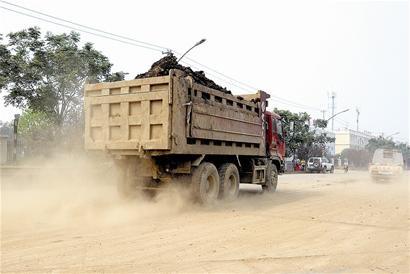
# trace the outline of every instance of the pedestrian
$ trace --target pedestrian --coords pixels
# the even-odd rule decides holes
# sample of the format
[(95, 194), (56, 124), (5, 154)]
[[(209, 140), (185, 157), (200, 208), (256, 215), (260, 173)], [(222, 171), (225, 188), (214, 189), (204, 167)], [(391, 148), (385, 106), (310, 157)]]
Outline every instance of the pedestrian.
[(304, 159), (302, 159), (301, 162), (301, 170), (304, 171), (305, 171), (305, 167), (306, 163)]
[(347, 159), (344, 163), (344, 172), (347, 173), (349, 168), (348, 166), (348, 162)]

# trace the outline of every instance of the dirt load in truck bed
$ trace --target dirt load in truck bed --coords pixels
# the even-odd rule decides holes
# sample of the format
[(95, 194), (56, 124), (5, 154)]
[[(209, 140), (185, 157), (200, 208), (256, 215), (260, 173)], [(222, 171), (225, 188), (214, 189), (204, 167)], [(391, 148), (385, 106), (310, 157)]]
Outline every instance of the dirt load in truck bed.
[(165, 76), (169, 75), (169, 71), (172, 69), (178, 69), (183, 71), (194, 79), (196, 83), (200, 84), (213, 89), (219, 90), (225, 93), (231, 94), (231, 92), (224, 87), (218, 85), (212, 80), (208, 79), (203, 71), (195, 71), (188, 67), (181, 65), (177, 62), (177, 58), (171, 53), (167, 53), (167, 55), (159, 60), (153, 63), (151, 67), (147, 72), (138, 75), (134, 78), (136, 79), (161, 76)]

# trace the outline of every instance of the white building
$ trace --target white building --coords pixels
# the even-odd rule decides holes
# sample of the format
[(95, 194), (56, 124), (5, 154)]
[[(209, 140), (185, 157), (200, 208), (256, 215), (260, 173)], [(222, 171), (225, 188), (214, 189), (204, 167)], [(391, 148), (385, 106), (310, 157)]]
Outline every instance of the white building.
[(360, 149), (364, 149), (365, 147), (368, 143), (370, 139), (374, 137), (371, 132), (365, 131), (357, 131), (349, 129), (340, 129), (342, 130), (335, 131), (335, 153), (337, 154), (341, 153), (344, 149), (348, 148), (360, 150)]

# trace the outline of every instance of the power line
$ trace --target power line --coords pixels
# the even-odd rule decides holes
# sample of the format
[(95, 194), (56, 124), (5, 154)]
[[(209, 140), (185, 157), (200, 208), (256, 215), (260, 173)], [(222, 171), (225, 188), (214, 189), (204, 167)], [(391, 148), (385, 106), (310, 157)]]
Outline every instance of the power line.
[[(161, 50), (153, 48), (132, 43), (118, 39), (95, 33), (80, 29), (70, 26), (56, 22), (52, 21), (29, 14), (11, 9), (10, 9), (6, 7), (0, 6), (0, 8), (26, 16), (30, 17), (53, 24), (67, 28), (78, 31), (82, 32), (99, 37), (105, 38), (111, 40), (127, 44), (152, 50), (162, 52)], [(211, 75), (220, 80), (230, 84), (236, 87), (243, 89), (243, 87), (241, 87), (216, 76), (210, 73), (207, 74)], [(183, 62), (197, 69), (200, 69), (197, 67), (195, 67), (190, 64), (186, 62)], [(6, 2), (1, 0), (0, 0), (0, 2)]]
[(84, 30), (69, 26), (56, 22), (54, 22), (50, 20), (42, 18), (29, 14), (11, 9), (8, 8), (3, 6), (0, 6), (0, 8), (16, 13), (22, 15), (34, 18), (42, 21), (60, 26), (74, 30), (82, 32), (99, 37), (117, 41), (123, 43), (148, 49), (156, 51), (162, 52), (161, 50), (146, 46), (140, 45), (133, 43), (114, 38), (99, 34)]
[[(209, 75), (217, 79), (226, 83), (234, 86), (244, 91), (249, 92), (249, 89), (247, 89), (242, 86), (235, 84), (230, 81), (228, 81), (225, 79), (221, 78), (218, 76), (212, 73), (207, 72), (207, 75)], [(196, 70), (201, 70), (200, 68), (196, 66), (191, 64), (191, 63), (184, 61), (182, 61), (180, 62), (186, 65), (187, 65)]]
[[(132, 43), (111, 37), (92, 32), (63, 24), (33, 15), (23, 12), (15, 10), (2, 6), (0, 8), (22, 15), (40, 20), (49, 23), (53, 24), (70, 29), (86, 33), (92, 35), (123, 43), (148, 49), (160, 52), (164, 52), (159, 49)], [(35, 10), (25, 8), (17, 5), (12, 4), (11, 5), (15, 6), (52, 18), (66, 22), (86, 28), (95, 30), (100, 32), (100, 30), (80, 24), (75, 23), (71, 21), (63, 19), (40, 12), (34, 11)], [(239, 86), (215, 76), (214, 74), (208, 73), (209, 74), (220, 80), (230, 84), (241, 89), (244, 88)], [(192, 66), (189, 62), (183, 62), (194, 68), (199, 69), (201, 68)], [(240, 82), (233, 79), (225, 76), (225, 77), (241, 84)], [(154, 45), (157, 47), (167, 50), (167, 48)], [(6, 1), (0, 0), (0, 1), (7, 4), (11, 4)], [(113, 35), (109, 32), (101, 31), (101, 32)], [(205, 67), (205, 66), (195, 61), (196, 63)], [(130, 38), (126, 38), (129, 40), (133, 40), (135, 39)], [(146, 43), (143, 44), (153, 45), (154, 44)], [(123, 37), (125, 36), (114, 35), (119, 37)], [(177, 54), (179, 52), (173, 51)], [(140, 42), (139, 40), (135, 40), (136, 41)], [(193, 61), (193, 59), (189, 59)], [(216, 70), (211, 70), (214, 71)]]
[(113, 36), (119, 38), (128, 40), (142, 44), (145, 44), (146, 46), (159, 48), (161, 51), (168, 50), (168, 48), (162, 46), (147, 42), (131, 38), (102, 30), (97, 28), (91, 27), (71, 21), (45, 13), (28, 8), (13, 3), (7, 2), (9, 1), (0, 0), (0, 2), (22, 9), (51, 18), (64, 22), (84, 28), (99, 32)]
[[(71, 21), (42, 12), (31, 9), (15, 4), (8, 2), (9, 1), (0, 0), (0, 2), (20, 8), (25, 10), (45, 16), (61, 21), (84, 28), (99, 32), (120, 38), (147, 45), (151, 47), (157, 47), (163, 51), (170, 50), (169, 48), (162, 46), (138, 40), (121, 35), (118, 35), (114, 33), (105, 31), (97, 28), (91, 27)], [(259, 89), (247, 84), (234, 79), (234, 78), (228, 76), (207, 66), (192, 59), (193, 58), (186, 57), (186, 59), (209, 70), (226, 78), (247, 87), (257, 90)], [(174, 52), (179, 54), (178, 52), (174, 51)]]
[[(253, 90), (257, 90), (259, 89), (255, 87), (239, 81), (234, 79), (234, 78), (228, 76), (211, 68), (196, 61), (190, 58), (186, 57), (186, 59), (192, 62), (202, 66), (211, 71), (212, 71), (217, 74), (221, 75), (226, 78), (236, 82), (240, 84)], [(295, 102), (275, 95), (272, 95), (271, 93), (271, 97), (276, 99), (281, 100), (290, 104), (296, 105), (297, 107), (302, 108), (313, 109), (311, 110), (321, 111), (321, 109), (319, 108), (306, 105)]]
[[(67, 23), (83, 28), (91, 30), (93, 31), (89, 31), (75, 27), (53, 21), (30, 14), (1, 6), (0, 7), (8, 11), (37, 19), (42, 21), (60, 26), (99, 37), (112, 40), (130, 45), (152, 50), (159, 52), (167, 51), (172, 49), (166, 47), (124, 36), (102, 30), (97, 28), (91, 27), (68, 20), (31, 9), (15, 4), (2, 0), (0, 2), (44, 16)], [(250, 89), (259, 90), (259, 89), (231, 77), (192, 59), (187, 57), (186, 59), (215, 73), (231, 81), (224, 80), (208, 72), (209, 75), (211, 75), (220, 80), (231, 85), (244, 90)], [(319, 111), (322, 109), (302, 104), (271, 94), (271, 97), (287, 105), (299, 108)], [(123, 39), (133, 41), (133, 43), (122, 40)], [(95, 31), (102, 33), (107, 35), (95, 33)], [(185, 62), (187, 64), (193, 67), (191, 63)], [(178, 54), (181, 54), (176, 51), (172, 51)], [(113, 37), (106, 36), (108, 35), (113, 36)], [(234, 82), (238, 84), (233, 84)]]
[[(282, 104), (298, 108), (303, 109), (309, 109), (317, 111), (322, 111), (318, 108), (317, 108), (301, 104), (285, 99), (282, 98), (278, 96), (274, 95), (271, 94), (271, 97), (276, 99), (276, 101)], [(207, 74), (212, 76), (216, 79), (218, 79), (224, 82), (234, 86), (241, 89), (242, 90), (247, 91), (243, 87), (235, 84), (231, 82), (225, 80), (221, 78), (214, 74), (207, 72)], [(182, 61), (182, 63), (186, 64), (195, 69), (201, 69), (185, 61)], [(251, 89), (258, 90), (258, 88), (253, 87), (249, 86)]]
[[(244, 86), (252, 90), (260, 90), (257, 88), (249, 85), (242, 82), (236, 80), (224, 74), (214, 70), (190, 58), (185, 58), (197, 64), (201, 65), (211, 71), (223, 76), (227, 79), (229, 79), (237, 83), (242, 85), (242, 87), (222, 79), (214, 74), (208, 72), (206, 73), (220, 80), (230, 84), (234, 86), (244, 90), (249, 91), (248, 89), (244, 89), (243, 86)], [(275, 100), (279, 101), (283, 104), (303, 109), (308, 109), (316, 111), (321, 111), (321, 109), (319, 108), (314, 107), (302, 104), (271, 94), (270, 94), (272, 98), (277, 99)], [(187, 64), (193, 68), (197, 69), (201, 69), (195, 66), (194, 66), (188, 62), (182, 62), (186, 64)]]
[[(42, 12), (38, 11), (15, 4), (8, 2), (9, 1), (0, 0), (0, 2), (16, 7), (35, 13), (61, 21), (74, 25), (84, 28), (99, 32), (110, 35), (116, 37), (128, 40), (147, 45), (151, 47), (158, 47), (161, 51), (165, 51), (170, 50), (169, 48), (162, 46), (138, 40), (121, 35), (118, 35), (114, 33), (105, 31), (97, 28), (91, 27), (71, 21)], [(186, 59), (196, 64), (204, 67), (211, 71), (212, 71), (228, 79), (238, 83), (249, 88), (258, 90), (256, 88), (248, 85), (242, 82), (236, 80), (207, 66), (196, 61), (190, 58), (186, 57)], [(42, 20), (41, 18), (36, 17), (34, 18)], [(52, 23), (48, 19), (47, 22)], [(30, 16), (29, 15), (24, 13), (24, 15)], [(67, 28), (69, 26), (63, 25)], [(178, 52), (174, 51), (175, 53), (179, 54)], [(7, 9), (11, 11), (15, 10)], [(185, 63), (190, 65), (188, 62)]]
[(341, 118), (337, 117), (335, 119), (339, 121), (344, 123), (348, 124), (351, 123)]
[(226, 78), (236, 82), (240, 84), (253, 90), (258, 90), (258, 88), (252, 86), (242, 82), (234, 79), (234, 78), (228, 76), (211, 68), (192, 59), (188, 57), (186, 57), (186, 59), (207, 69)]
[(320, 112), (322, 110), (319, 108), (302, 104), (291, 101), (274, 95), (271, 95), (272, 98), (277, 98), (275, 99), (283, 101), (288, 104), (293, 105), (296, 107), (298, 107), (304, 109), (308, 109)]
[(335, 118), (335, 121), (347, 128), (349, 127), (350, 123), (344, 120), (339, 118)]
[(275, 102), (281, 104), (296, 108), (305, 110), (318, 111), (320, 110), (317, 109), (308, 108), (301, 106), (296, 105), (286, 102), (280, 101), (279, 99), (275, 99)]

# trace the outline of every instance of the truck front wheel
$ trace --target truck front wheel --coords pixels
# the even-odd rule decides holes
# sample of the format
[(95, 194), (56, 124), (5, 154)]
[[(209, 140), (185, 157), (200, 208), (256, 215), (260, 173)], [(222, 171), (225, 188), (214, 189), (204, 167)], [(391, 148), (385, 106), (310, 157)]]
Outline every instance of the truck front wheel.
[(276, 165), (269, 161), (267, 166), (266, 171), (265, 184), (263, 185), (262, 186), (263, 191), (266, 192), (275, 192), (277, 187), (278, 181), (278, 173)]
[(221, 198), (226, 199), (224, 200), (232, 201), (236, 199), (239, 193), (239, 187), (240, 181), (239, 172), (237, 168), (234, 164), (230, 163), (226, 163), (221, 166), (218, 171), (219, 171), (220, 181), (220, 190), (219, 194)]
[(205, 204), (209, 204), (215, 202), (218, 197), (220, 186), (220, 182), (218, 173), (217, 169), (214, 164), (207, 162), (203, 162), (195, 169), (192, 175), (192, 185), (194, 194), (196, 199), (201, 203)]

